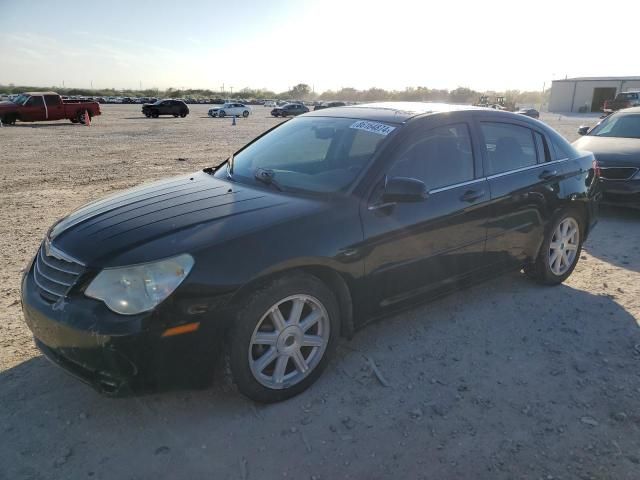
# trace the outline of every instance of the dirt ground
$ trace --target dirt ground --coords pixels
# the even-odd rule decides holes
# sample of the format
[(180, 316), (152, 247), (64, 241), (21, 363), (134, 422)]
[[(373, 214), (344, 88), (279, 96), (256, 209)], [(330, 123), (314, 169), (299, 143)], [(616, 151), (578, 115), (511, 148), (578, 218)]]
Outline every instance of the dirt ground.
[[(379, 322), (360, 331), (352, 341), (342, 341), (325, 374), (309, 391), (289, 401), (265, 407), (250, 403), (226, 381), (206, 391), (180, 391), (123, 399), (106, 399), (46, 361), (37, 351), (22, 318), (19, 299), (20, 271), (36, 250), (48, 227), (59, 217), (91, 199), (144, 182), (217, 164), (236, 148), (279, 121), (268, 117), (268, 108), (254, 107), (254, 115), (232, 127), (230, 119), (206, 119), (207, 106), (195, 106), (187, 119), (146, 119), (140, 115), (140, 106), (107, 105), (89, 128), (64, 122), (25, 124), (0, 129), (0, 308), (0, 479), (263, 479), (270, 478), (319, 479), (638, 479), (640, 474), (640, 213), (608, 208), (602, 211), (600, 223), (589, 239), (576, 270), (564, 286), (541, 288), (517, 272)], [(542, 118), (573, 141), (578, 124), (595, 122), (593, 117), (546, 115)], [(391, 386), (385, 388), (368, 365), (370, 358)]]

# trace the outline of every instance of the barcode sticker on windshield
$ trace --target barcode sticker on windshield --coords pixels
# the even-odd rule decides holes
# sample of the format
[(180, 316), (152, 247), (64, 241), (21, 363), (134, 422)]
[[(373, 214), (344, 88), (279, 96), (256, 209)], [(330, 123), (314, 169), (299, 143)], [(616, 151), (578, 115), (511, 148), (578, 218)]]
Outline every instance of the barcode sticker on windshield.
[(397, 128), (382, 123), (363, 120), (361, 120), (352, 124), (349, 128), (364, 130), (372, 133), (376, 133), (382, 135), (387, 135)]

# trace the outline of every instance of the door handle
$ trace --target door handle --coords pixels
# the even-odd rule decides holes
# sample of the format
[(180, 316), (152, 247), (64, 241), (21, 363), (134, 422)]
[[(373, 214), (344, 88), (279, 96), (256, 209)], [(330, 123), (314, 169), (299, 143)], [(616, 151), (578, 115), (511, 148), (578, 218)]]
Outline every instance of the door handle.
[(545, 180), (549, 180), (554, 178), (558, 176), (558, 174), (557, 170), (544, 170), (539, 176), (539, 178)]
[(460, 200), (465, 202), (472, 203), (479, 199), (480, 198), (485, 194), (484, 190), (467, 190), (462, 196), (461, 194)]

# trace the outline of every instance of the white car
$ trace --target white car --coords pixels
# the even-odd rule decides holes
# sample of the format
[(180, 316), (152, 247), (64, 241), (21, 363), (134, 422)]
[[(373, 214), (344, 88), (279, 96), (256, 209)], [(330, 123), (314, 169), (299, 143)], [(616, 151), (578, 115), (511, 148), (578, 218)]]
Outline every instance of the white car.
[(277, 106), (276, 102), (271, 100), (268, 100), (264, 102), (263, 106), (266, 107), (272, 107), (272, 108)]
[(210, 117), (214, 117), (237, 116), (248, 117), (251, 112), (251, 108), (243, 104), (237, 103), (225, 103), (223, 105), (209, 109), (208, 114)]

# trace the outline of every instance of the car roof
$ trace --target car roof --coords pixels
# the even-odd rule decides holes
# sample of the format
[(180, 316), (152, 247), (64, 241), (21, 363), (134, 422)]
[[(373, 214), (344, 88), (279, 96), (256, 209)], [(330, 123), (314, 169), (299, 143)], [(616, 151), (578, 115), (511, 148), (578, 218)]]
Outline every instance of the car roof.
[(640, 107), (631, 107), (623, 109), (617, 111), (616, 113), (634, 113), (632, 114), (640, 113)]
[[(412, 118), (420, 115), (441, 113), (465, 110), (481, 110), (488, 111), (494, 109), (489, 109), (467, 105), (462, 105), (439, 103), (417, 102), (378, 102), (374, 103), (353, 105), (341, 107), (335, 110), (330, 110), (330, 115), (334, 117), (355, 118), (365, 119), (375, 121), (402, 123)], [(305, 116), (328, 116), (327, 110), (318, 110), (305, 114)]]
[(49, 91), (43, 91), (45, 92), (39, 91), (37, 92), (24, 92), (24, 94), (29, 95), (59, 95), (55, 92)]

